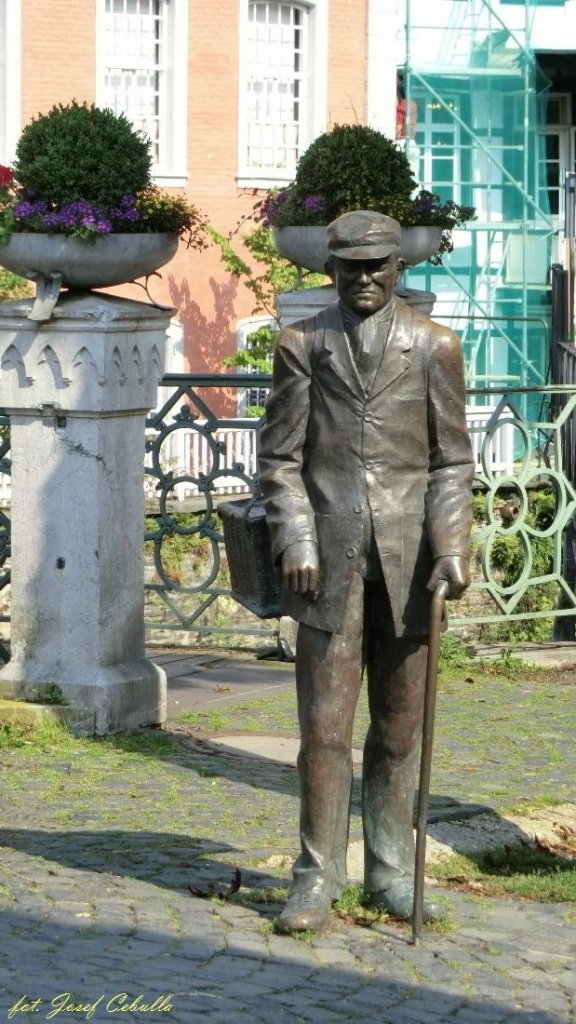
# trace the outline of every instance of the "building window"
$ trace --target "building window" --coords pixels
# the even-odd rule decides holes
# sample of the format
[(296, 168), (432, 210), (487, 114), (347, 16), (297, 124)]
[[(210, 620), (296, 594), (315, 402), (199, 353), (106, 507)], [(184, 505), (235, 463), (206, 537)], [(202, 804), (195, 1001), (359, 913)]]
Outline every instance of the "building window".
[(188, 0), (100, 0), (98, 63), (98, 104), (126, 114), (136, 127), (148, 135), (152, 144), (153, 172), (155, 177), (166, 179), (166, 183), (183, 183), (186, 175), (186, 106), (187, 58), (186, 45)]
[[(269, 328), (278, 331), (278, 323), (274, 318), (267, 316), (260, 316), (239, 321), (237, 327), (237, 347), (239, 352), (247, 351), (251, 347), (250, 342), (256, 332), (263, 328)], [(269, 392), (269, 387), (254, 386), (256, 387), (243, 389), (238, 392), (238, 416), (245, 416), (249, 410), (263, 407)], [(239, 372), (246, 373), (254, 373), (271, 372), (272, 366), (272, 356), (270, 356), (270, 364), (269, 369), (244, 365), (240, 368)]]
[(430, 99), (418, 104), (417, 141), (420, 147), (420, 165), (418, 177), (421, 187), (439, 193), (443, 199), (450, 198), (461, 203), (462, 172), (460, 165), (460, 127), (450, 114), (452, 110), (459, 114), (459, 105), (457, 97), (448, 97), (445, 105)]
[(10, 164), (14, 159), (17, 140), (21, 129), (20, 118), (21, 99), (20, 94), (21, 15), (20, 10), (20, 0), (0, 0), (0, 163)]
[(540, 130), (541, 142), (540, 156), (539, 197), (539, 204), (545, 211), (549, 202), (550, 214), (559, 220), (564, 217), (564, 195), (566, 172), (576, 169), (576, 153), (574, 147), (575, 130), (572, 124), (572, 99), (570, 94), (550, 93), (548, 97), (546, 126)]
[(326, 103), (325, 82), (326, 75), (325, 32), (320, 31), (319, 22), (325, 16), (326, 0), (319, 0), (315, 3), (288, 3), (271, 0), (250, 0), (244, 5), (245, 29), (241, 39), (241, 80), (239, 177), (248, 179), (247, 184), (270, 184), (292, 180), (298, 159), (311, 141), (323, 129)]

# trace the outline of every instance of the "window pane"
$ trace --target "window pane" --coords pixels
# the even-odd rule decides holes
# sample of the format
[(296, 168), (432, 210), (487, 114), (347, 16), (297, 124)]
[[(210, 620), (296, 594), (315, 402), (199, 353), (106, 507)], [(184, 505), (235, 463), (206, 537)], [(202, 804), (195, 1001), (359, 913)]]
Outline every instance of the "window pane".
[(117, 112), (123, 112), (132, 121), (136, 128), (146, 133), (152, 141), (152, 156), (154, 163), (159, 163), (161, 139), (160, 132), (160, 113), (161, 93), (166, 81), (166, 69), (164, 65), (164, 32), (167, 4), (168, 0), (106, 0), (104, 36), (104, 76), (105, 104)]
[(307, 10), (296, 4), (279, 3), (266, 0), (253, 0), (249, 5), (248, 46), (248, 73), (245, 108), (247, 125), (246, 138), (246, 164), (248, 169), (280, 169), (293, 170), (300, 154), (300, 148), (307, 96), (304, 72), (306, 66)]

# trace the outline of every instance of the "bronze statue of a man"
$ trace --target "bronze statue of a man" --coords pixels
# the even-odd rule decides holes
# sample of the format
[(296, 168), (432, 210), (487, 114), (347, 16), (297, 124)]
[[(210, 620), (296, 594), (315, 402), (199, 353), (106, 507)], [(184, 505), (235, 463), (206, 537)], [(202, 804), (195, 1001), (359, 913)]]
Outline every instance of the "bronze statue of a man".
[[(431, 592), (440, 578), (449, 581), (448, 598), (458, 598), (467, 586), (474, 464), (465, 419), (465, 400), (460, 342), (453, 332), (421, 315), (392, 295), (400, 263), (400, 226), (392, 218), (369, 211), (351, 211), (328, 226), (329, 269), (340, 299), (314, 317), (284, 328), (279, 335), (259, 459), (261, 480), (275, 559), (281, 560), (286, 612), (299, 621), (296, 673), (301, 742), (298, 764), (301, 790), (301, 852), (294, 865), (292, 893), (276, 925), (286, 932), (322, 927), (345, 883), (352, 765), (351, 748), (353, 719), (364, 668), (367, 672), (370, 724), (364, 748), (362, 800), (365, 850), (365, 893), (372, 904), (404, 919), (412, 913), (414, 858), (412, 818), (423, 707)], [(439, 905), (425, 899), (424, 919), (441, 916)]]

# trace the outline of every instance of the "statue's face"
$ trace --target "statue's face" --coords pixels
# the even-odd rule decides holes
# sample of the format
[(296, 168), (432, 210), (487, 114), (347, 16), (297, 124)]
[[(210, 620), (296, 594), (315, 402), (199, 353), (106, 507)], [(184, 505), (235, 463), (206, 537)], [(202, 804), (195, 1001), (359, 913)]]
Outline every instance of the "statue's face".
[(332, 265), (332, 276), (340, 297), (346, 306), (361, 317), (367, 317), (377, 312), (390, 302), (400, 269), (398, 254), (394, 252), (386, 257), (368, 260), (347, 259), (333, 256)]

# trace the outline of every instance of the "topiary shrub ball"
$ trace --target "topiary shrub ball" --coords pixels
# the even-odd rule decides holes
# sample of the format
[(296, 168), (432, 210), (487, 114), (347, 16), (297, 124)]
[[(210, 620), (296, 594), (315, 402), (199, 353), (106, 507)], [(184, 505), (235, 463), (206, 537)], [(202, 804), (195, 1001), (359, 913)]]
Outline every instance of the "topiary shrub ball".
[(332, 130), (319, 136), (308, 148), (299, 160), (293, 188), (300, 198), (313, 194), (322, 195), (325, 205), (324, 211), (328, 222), (347, 210), (381, 208), (383, 202), (391, 198), (408, 200), (416, 185), (407, 157), (396, 144), (378, 131), (363, 125), (336, 125)]
[(83, 199), (105, 206), (115, 204), (122, 196), (136, 193), (151, 184), (151, 141), (137, 131), (123, 114), (74, 101), (68, 105), (56, 105), (48, 113), (38, 115), (23, 130), (17, 146), (14, 168), (19, 187), (25, 194), (59, 206)]

